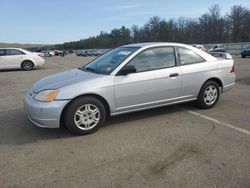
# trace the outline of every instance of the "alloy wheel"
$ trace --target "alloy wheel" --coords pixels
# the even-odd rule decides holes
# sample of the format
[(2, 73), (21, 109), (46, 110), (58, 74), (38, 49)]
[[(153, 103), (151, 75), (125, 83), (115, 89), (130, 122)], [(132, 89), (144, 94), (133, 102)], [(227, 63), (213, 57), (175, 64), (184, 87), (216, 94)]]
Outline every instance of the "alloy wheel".
[(77, 127), (82, 130), (88, 130), (92, 129), (97, 125), (100, 120), (100, 111), (97, 106), (96, 106), (92, 104), (86, 104), (84, 105), (83, 105), (76, 110), (74, 117), (74, 122)]
[(204, 92), (204, 101), (207, 105), (211, 105), (216, 101), (218, 96), (218, 92), (216, 87), (212, 85), (211, 85), (207, 87)]

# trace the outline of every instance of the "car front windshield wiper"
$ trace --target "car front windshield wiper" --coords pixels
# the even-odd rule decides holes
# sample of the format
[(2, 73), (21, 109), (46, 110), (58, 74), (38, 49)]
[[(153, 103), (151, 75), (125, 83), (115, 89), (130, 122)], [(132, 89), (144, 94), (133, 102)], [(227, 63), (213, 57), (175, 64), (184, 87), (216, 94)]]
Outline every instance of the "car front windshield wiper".
[(96, 70), (90, 67), (84, 67), (81, 69), (89, 72), (97, 73)]
[(84, 71), (91, 72), (97, 74), (107, 75), (107, 73), (101, 72), (98, 70), (97, 72), (97, 70), (90, 67), (81, 67), (83, 68), (78, 68)]

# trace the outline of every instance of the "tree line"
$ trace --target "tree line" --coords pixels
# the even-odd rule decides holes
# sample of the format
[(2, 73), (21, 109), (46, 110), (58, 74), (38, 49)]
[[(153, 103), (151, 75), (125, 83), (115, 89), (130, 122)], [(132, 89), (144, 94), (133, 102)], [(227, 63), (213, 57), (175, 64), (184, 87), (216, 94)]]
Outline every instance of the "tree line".
[(164, 42), (177, 42), (190, 44), (201, 43), (199, 44), (214, 43), (237, 42), (250, 42), (250, 12), (249, 8), (238, 5), (231, 7), (230, 11), (224, 15), (222, 15), (220, 5), (213, 5), (203, 14), (197, 18), (189, 18), (181, 17), (177, 19), (164, 20), (157, 16), (152, 17), (141, 27), (134, 25), (130, 28), (126, 28), (125, 26), (111, 30), (111, 32), (102, 32), (98, 35), (77, 41), (70, 42), (66, 42), (62, 44), (55, 45), (49, 48), (69, 50), (79, 49), (104, 48), (113, 48), (125, 44), (143, 42), (155, 42), (159, 41)]

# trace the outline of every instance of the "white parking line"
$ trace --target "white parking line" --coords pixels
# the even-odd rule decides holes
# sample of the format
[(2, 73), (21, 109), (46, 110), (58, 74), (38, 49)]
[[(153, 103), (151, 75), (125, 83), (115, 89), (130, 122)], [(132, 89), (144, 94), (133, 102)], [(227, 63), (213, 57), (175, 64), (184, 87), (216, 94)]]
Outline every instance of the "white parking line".
[(213, 122), (223, 126), (229, 128), (236, 130), (242, 133), (244, 133), (250, 135), (250, 131), (245, 129), (240, 128), (230, 124), (222, 122), (218, 120), (208, 116), (200, 114), (200, 113), (189, 110), (184, 108), (180, 108), (180, 109), (185, 111), (191, 114), (199, 117)]

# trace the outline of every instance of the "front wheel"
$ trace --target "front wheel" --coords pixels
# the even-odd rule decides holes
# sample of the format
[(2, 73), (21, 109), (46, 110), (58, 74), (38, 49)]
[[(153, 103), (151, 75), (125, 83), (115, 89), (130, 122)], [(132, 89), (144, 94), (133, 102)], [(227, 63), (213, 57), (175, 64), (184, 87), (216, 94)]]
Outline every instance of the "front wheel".
[(219, 87), (217, 83), (213, 81), (207, 81), (202, 87), (199, 94), (197, 101), (197, 103), (201, 108), (206, 109), (213, 108), (211, 107), (215, 106), (219, 99), (220, 95), (220, 91)]
[(75, 134), (84, 135), (93, 133), (99, 129), (101, 127), (105, 120), (106, 114), (105, 108), (101, 101), (93, 97), (87, 97), (89, 96), (85, 97), (79, 98), (73, 101), (72, 102), (66, 110), (65, 113), (65, 124), (68, 129), (73, 133)]

